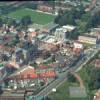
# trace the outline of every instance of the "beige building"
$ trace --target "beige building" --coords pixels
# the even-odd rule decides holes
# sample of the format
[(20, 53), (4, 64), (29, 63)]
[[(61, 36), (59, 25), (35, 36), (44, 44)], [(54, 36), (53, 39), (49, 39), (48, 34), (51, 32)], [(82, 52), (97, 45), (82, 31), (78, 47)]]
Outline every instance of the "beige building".
[(78, 39), (79, 42), (92, 44), (96, 44), (97, 40), (97, 38), (96, 37), (86, 36), (79, 36)]

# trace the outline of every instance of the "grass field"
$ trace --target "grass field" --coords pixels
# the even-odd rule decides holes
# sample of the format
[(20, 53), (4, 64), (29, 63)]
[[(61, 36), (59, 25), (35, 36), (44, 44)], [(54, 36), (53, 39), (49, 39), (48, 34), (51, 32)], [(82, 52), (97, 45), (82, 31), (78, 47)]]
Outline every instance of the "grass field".
[(24, 16), (29, 15), (31, 16), (33, 22), (37, 24), (41, 24), (44, 25), (49, 23), (53, 21), (55, 17), (54, 15), (46, 14), (41, 12), (37, 12), (30, 9), (22, 9), (18, 10), (15, 12), (13, 12), (9, 14), (8, 15), (8, 16), (13, 18), (20, 19)]
[(85, 87), (87, 91), (87, 97), (85, 98), (71, 98), (69, 94), (69, 87), (72, 86), (76, 86), (76, 87), (80, 85), (76, 82), (72, 83), (67, 81), (62, 84), (58, 89), (57, 87), (57, 92), (56, 93), (52, 93), (48, 96), (52, 99), (50, 100), (93, 100), (90, 98), (92, 98), (91, 94), (94, 95), (94, 93), (98, 90), (90, 91), (87, 83), (87, 82), (90, 78), (90, 77), (87, 72), (87, 67), (89, 66), (85, 66), (85, 67), (81, 69), (78, 73), (82, 79)]
[(65, 82), (58, 88), (56, 93), (52, 93), (48, 96), (52, 99), (50, 100), (91, 100), (87, 97), (88, 98), (73, 98), (69, 96), (69, 87), (72, 86), (76, 86), (76, 87), (80, 85), (76, 83), (72, 83), (67, 81)]

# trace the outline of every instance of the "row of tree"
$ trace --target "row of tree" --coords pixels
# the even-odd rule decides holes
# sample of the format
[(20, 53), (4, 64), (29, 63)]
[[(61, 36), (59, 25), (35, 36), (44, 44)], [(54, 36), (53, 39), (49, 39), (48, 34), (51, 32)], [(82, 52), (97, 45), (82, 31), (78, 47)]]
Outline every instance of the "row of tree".
[(32, 24), (32, 20), (30, 16), (27, 15), (27, 16), (22, 17), (21, 20), (18, 21), (17, 19), (13, 19), (8, 17), (0, 18), (0, 27), (4, 26), (2, 25), (5, 24), (9, 26), (7, 27), (13, 26), (18, 28), (19, 29), (27, 29), (28, 25)]
[(95, 11), (94, 15), (90, 16), (87, 24), (87, 27), (90, 28), (98, 27), (100, 24), (100, 10), (96, 12)]
[(75, 8), (71, 8), (73, 9), (70, 11), (64, 11), (61, 9), (59, 9), (58, 15), (55, 19), (54, 22), (60, 25), (61, 26), (69, 24), (70, 25), (75, 25), (77, 28), (77, 32), (74, 32), (74, 34), (69, 34), (72, 36), (68, 36), (71, 38), (69, 39), (75, 39), (76, 38), (81, 34), (87, 32), (92, 28), (97, 27), (100, 25), (100, 11), (97, 11), (97, 12), (93, 14), (90, 12), (85, 12), (85, 9), (82, 5)]
[(73, 7), (71, 11), (64, 11), (61, 9), (59, 9), (58, 14), (58, 15), (55, 19), (55, 23), (56, 23), (62, 26), (63, 25), (69, 24), (70, 25), (75, 25), (76, 24), (75, 20), (82, 18), (80, 17), (85, 13), (84, 9), (85, 9), (81, 4), (81, 6), (74, 8)]

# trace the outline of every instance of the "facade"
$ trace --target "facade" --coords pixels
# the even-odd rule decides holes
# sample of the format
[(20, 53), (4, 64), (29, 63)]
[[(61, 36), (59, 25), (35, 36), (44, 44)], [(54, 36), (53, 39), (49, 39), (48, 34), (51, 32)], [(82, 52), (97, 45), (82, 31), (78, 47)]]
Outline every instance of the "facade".
[(57, 41), (64, 41), (66, 38), (66, 34), (63, 30), (62, 28), (58, 28), (60, 29), (56, 29), (55, 33), (55, 37)]
[(71, 32), (75, 30), (77, 28), (75, 26), (69, 25), (64, 25), (66, 26), (62, 26), (63, 31), (66, 32)]
[(97, 42), (97, 38), (96, 37), (88, 36), (79, 36), (78, 39), (79, 42), (92, 44), (96, 44)]
[[(24, 85), (27, 86), (31, 85), (31, 82), (32, 84), (34, 80), (38, 80), (39, 78), (43, 79), (44, 78), (55, 78), (56, 77), (56, 73), (54, 69), (53, 68), (49, 68), (46, 66), (47, 67), (43, 66), (42, 66), (36, 69), (33, 68), (35, 67), (29, 66), (22, 68), (17, 71), (9, 76), (8, 77), (7, 79), (10, 81), (8, 81), (10, 86), (12, 82), (14, 85), (13, 86), (19, 87), (17, 86), (24, 87)], [(21, 83), (20, 84), (20, 85), (17, 84)]]
[(83, 44), (80, 42), (75, 41), (74, 44), (74, 48), (78, 48), (83, 49)]
[(61, 41), (65, 41), (67, 37), (67, 34), (72, 34), (76, 29), (76, 27), (74, 26), (69, 25), (65, 25), (65, 26), (60, 27), (62, 28), (57, 28), (54, 35), (55, 35), (56, 40)]
[(61, 41), (57, 41), (55, 37), (53, 36), (48, 36), (46, 37), (40, 40), (42, 41), (39, 42), (39, 46), (43, 49), (50, 50), (57, 47), (57, 46), (61, 44)]

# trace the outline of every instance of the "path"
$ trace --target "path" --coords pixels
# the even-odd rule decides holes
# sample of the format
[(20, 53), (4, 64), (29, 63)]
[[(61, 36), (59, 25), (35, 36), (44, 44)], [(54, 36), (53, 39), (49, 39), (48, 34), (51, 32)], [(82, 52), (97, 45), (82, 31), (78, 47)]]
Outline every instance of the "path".
[(72, 76), (73, 74), (75, 78), (79, 81), (81, 89), (82, 88), (84, 88), (83, 80), (81, 78), (77, 73), (73, 72), (71, 72)]

